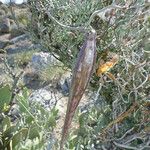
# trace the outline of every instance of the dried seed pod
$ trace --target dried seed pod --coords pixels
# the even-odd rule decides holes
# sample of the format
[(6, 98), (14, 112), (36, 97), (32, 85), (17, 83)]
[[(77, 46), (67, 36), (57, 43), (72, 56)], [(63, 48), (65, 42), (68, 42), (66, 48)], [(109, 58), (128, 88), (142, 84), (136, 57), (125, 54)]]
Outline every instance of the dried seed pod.
[(60, 150), (62, 150), (68, 131), (68, 130), (70, 126), (76, 109), (84, 93), (87, 86), (92, 73), (93, 68), (96, 58), (96, 34), (95, 30), (92, 30), (87, 34), (86, 39), (79, 53), (75, 67), (73, 73), (72, 81), (71, 86), (69, 98), (67, 109), (66, 116), (63, 129), (61, 142), (60, 145)]

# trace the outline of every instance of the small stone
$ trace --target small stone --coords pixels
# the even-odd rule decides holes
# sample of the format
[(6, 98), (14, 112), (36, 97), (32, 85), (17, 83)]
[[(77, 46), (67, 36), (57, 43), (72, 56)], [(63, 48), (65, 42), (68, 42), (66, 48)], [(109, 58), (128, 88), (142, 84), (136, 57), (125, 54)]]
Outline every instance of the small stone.
[(9, 33), (11, 29), (10, 26), (10, 22), (9, 18), (3, 18), (2, 22), (0, 26), (0, 33), (5, 34), (5, 33)]
[(29, 36), (25, 34), (18, 36), (11, 39), (11, 42), (14, 44), (22, 41), (30, 39), (29, 38)]
[(69, 78), (63, 79), (65, 80), (60, 80), (57, 84), (57, 88), (64, 96), (68, 96), (69, 95), (69, 91), (71, 82), (71, 78), (67, 77)]
[(0, 0), (0, 6), (3, 5), (3, 4)]
[(8, 114), (11, 118), (11, 121), (13, 121), (21, 116), (20, 115), (19, 105), (15, 104), (14, 103), (11, 107), (11, 108)]
[(4, 49), (7, 45), (9, 45), (10, 42), (8, 41), (0, 41), (0, 49)]
[(57, 83), (56, 87), (58, 91), (62, 93), (64, 96), (68, 96), (69, 94), (69, 92), (71, 84), (71, 72), (67, 71), (69, 72), (67, 72), (62, 75)]
[(43, 89), (36, 90), (30, 95), (29, 100), (29, 101), (32, 105), (33, 103), (36, 104), (36, 103), (39, 104), (48, 110), (50, 110), (56, 105), (57, 99), (55, 96), (57, 95), (51, 94), (53, 93), (49, 91), (43, 88)]
[(23, 77), (23, 81), (26, 87), (30, 89), (38, 89), (39, 86), (40, 88), (40, 86), (41, 81), (39, 75), (37, 73), (33, 72), (29, 72), (25, 73)]
[(5, 15), (5, 11), (4, 10), (0, 10), (0, 17)]
[(35, 69), (35, 72), (38, 72), (43, 70), (44, 69), (48, 68), (50, 64), (51, 65), (54, 65), (57, 61), (53, 56), (48, 53), (44, 52), (39, 52), (37, 53), (36, 53), (32, 56), (31, 65), (34, 71)]

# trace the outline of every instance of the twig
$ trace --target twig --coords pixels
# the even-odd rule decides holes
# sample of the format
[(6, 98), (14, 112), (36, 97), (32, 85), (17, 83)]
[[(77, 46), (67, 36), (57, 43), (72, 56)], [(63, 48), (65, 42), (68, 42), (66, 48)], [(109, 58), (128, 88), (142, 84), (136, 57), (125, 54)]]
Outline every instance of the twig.
[[(112, 110), (113, 112), (112, 117), (114, 121), (117, 117), (117, 111), (118, 103), (118, 99), (116, 99), (112, 104)], [(117, 123), (116, 123), (113, 128), (114, 128), (114, 131), (115, 133), (119, 130), (118, 125)]]
[(141, 139), (142, 141), (142, 138), (138, 135), (140, 134), (137, 134), (135, 135), (130, 139), (123, 144), (127, 144), (130, 143), (136, 139)]
[(26, 111), (34, 120), (36, 125), (40, 128), (42, 128), (40, 125), (40, 123), (39, 125), (35, 118), (32, 114), (21, 101), (17, 99), (17, 100), (23, 107)]
[(146, 77), (144, 81), (137, 87), (134, 89), (136, 90), (140, 88), (148, 81), (149, 77), (148, 73), (145, 71), (146, 73)]
[(80, 27), (75, 27), (67, 25), (65, 25), (61, 23), (51, 15), (51, 14), (47, 9), (46, 13), (51, 20), (52, 20), (60, 26), (67, 29), (72, 30), (77, 30), (83, 32), (87, 31), (86, 30), (86, 29), (87, 28), (83, 27), (78, 26)]
[(99, 87), (96, 94), (94, 101), (96, 102), (99, 96), (99, 93), (102, 87), (102, 82), (101, 84), (100, 82)]
[(9, 105), (11, 106), (13, 102), (13, 100), (16, 94), (17, 85), (19, 80), (23, 73), (23, 71), (21, 71), (18, 75), (13, 72), (13, 71), (9, 66), (6, 58), (4, 58), (4, 64), (9, 74), (9, 76), (10, 74), (13, 80), (11, 91), (12, 92)]
[(144, 146), (140, 149), (137, 150), (143, 150), (150, 149), (150, 146)]
[(87, 25), (89, 26), (95, 16), (97, 16), (97, 14), (101, 13), (107, 10), (108, 9), (122, 9), (126, 8), (124, 5), (124, 7), (113, 4), (108, 6), (104, 8), (103, 8), (100, 10), (98, 10), (94, 12), (93, 13), (90, 17), (88, 22)]
[(137, 148), (126, 145), (120, 144), (116, 142), (113, 142), (117, 147), (122, 148), (123, 148), (131, 150), (139, 150)]
[(126, 137), (126, 136), (134, 130), (134, 127), (125, 132), (123, 136), (120, 138), (116, 139), (116, 141), (119, 141)]
[(118, 118), (109, 123), (106, 128), (103, 129), (101, 133), (104, 134), (106, 134), (107, 130), (113, 126), (114, 124), (122, 122), (125, 118), (126, 118), (134, 111), (137, 106), (138, 108), (138, 104), (136, 103), (135, 103), (129, 108), (130, 109), (120, 115), (119, 114)]

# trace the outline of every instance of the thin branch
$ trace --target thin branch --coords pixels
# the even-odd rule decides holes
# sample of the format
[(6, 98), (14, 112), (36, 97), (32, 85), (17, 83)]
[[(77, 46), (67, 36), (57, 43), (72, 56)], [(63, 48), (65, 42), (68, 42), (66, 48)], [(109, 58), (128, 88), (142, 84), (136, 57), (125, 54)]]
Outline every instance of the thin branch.
[(94, 99), (95, 102), (98, 100), (99, 94), (102, 87), (102, 82), (101, 84), (100, 82), (99, 87), (97, 91), (96, 95)]
[(131, 150), (139, 150), (137, 148), (126, 145), (120, 144), (116, 142), (113, 142), (117, 147), (122, 148), (123, 148)]
[(102, 131), (100, 135), (104, 134), (105, 135), (108, 130), (109, 129), (114, 125), (117, 123), (120, 123), (121, 122), (131, 114), (138, 106), (137, 102), (136, 104), (135, 102), (129, 109), (120, 115), (114, 120), (107, 125), (107, 127), (105, 127)]
[(145, 146), (140, 149), (137, 150), (143, 150), (150, 149), (150, 146)]
[(21, 101), (17, 99), (17, 100), (23, 107), (26, 111), (34, 120), (36, 125), (40, 128), (42, 128), (40, 125), (40, 123), (39, 125), (36, 119), (33, 115), (27, 108)]
[(124, 138), (134, 130), (134, 127), (130, 129), (124, 133), (124, 135), (120, 138), (116, 139), (116, 141), (119, 141), (123, 139)]
[(110, 5), (101, 9), (102, 10), (98, 10), (94, 12), (93, 13), (90, 17), (88, 22), (87, 25), (91, 25), (90, 24), (95, 16), (99, 15), (98, 14), (103, 12), (107, 10), (108, 9), (125, 9), (126, 8), (124, 5), (124, 7), (113, 4), (111, 5)]
[(46, 11), (46, 13), (51, 20), (52, 20), (60, 26), (67, 29), (72, 30), (77, 30), (83, 32), (87, 31), (86, 30), (86, 28), (84, 27), (80, 27), (82, 26), (75, 27), (67, 25), (65, 25), (61, 23), (56, 19), (53, 17), (49, 11)]
[(148, 73), (145, 71), (146, 75), (147, 75), (144, 81), (137, 87), (134, 89), (136, 90), (140, 88), (148, 81), (149, 77)]
[[(13, 104), (14, 99), (18, 91), (18, 89), (17, 85), (19, 81), (19, 80), (22, 75), (24, 71), (19, 72), (18, 76), (15, 72), (14, 74), (14, 72), (9, 65), (7, 60), (6, 57), (6, 55), (3, 62), (7, 71), (6, 73), (8, 73), (11, 77), (13, 81), (12, 84), (11, 91), (11, 95), (9, 105), (10, 106), (14, 105)], [(8, 111), (5, 113), (8, 113), (10, 111), (11, 107), (9, 107)]]

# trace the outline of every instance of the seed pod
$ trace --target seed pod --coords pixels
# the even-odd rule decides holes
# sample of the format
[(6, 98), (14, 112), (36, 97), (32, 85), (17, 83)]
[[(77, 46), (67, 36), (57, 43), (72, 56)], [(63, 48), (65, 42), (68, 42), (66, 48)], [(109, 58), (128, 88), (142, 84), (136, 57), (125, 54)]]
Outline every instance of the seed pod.
[(95, 30), (91, 30), (86, 36), (86, 39), (79, 53), (75, 67), (73, 71), (73, 75), (72, 80), (70, 91), (69, 100), (68, 102), (66, 115), (64, 124), (60, 146), (60, 150), (63, 150), (63, 146), (65, 142), (66, 137), (68, 133), (68, 130), (70, 126), (76, 109), (82, 97), (89, 82), (89, 80), (91, 76), (93, 68), (96, 58), (96, 34)]

